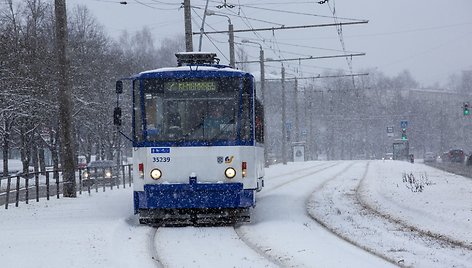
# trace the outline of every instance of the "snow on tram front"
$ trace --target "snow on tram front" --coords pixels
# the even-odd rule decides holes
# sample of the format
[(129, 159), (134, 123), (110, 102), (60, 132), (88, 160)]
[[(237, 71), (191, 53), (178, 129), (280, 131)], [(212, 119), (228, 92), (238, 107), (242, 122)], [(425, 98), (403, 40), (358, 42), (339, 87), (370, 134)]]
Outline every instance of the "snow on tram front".
[(241, 71), (219, 64), (215, 53), (177, 53), (178, 66), (142, 72), (132, 78), (133, 177), (134, 181), (134, 209), (141, 223), (168, 226), (176, 225), (231, 224), (250, 221), (250, 208), (255, 206), (255, 194), (262, 189), (264, 172), (263, 107), (257, 99), (253, 76), (249, 73)]

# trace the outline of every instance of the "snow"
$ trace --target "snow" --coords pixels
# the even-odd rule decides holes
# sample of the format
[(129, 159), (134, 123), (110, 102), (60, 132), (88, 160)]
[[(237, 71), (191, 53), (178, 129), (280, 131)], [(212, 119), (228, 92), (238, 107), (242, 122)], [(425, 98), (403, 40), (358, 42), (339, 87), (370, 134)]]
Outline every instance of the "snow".
[[(137, 224), (137, 219), (132, 213), (132, 191), (129, 187), (82, 195), (73, 199), (65, 198), (40, 201), (0, 210), (0, 257), (3, 267), (229, 267), (392, 267), (396, 265), (419, 267), (472, 267), (472, 180), (435, 169), (419, 163), (412, 164), (398, 161), (317, 161), (274, 165), (266, 170), (265, 188), (257, 196), (257, 205), (252, 214), (252, 223), (234, 227), (204, 227), (154, 228)], [(406, 174), (411, 174), (425, 188), (420, 192), (411, 191), (409, 182), (402, 181)]]
[[(8, 162), (8, 170), (10, 174), (14, 174), (22, 171), (23, 168), (21, 160), (13, 159), (9, 159)], [(4, 173), (3, 172), (3, 160), (1, 160), (0, 163), (0, 174)]]
[(244, 73), (243, 71), (235, 69), (228, 67), (221, 68), (210, 66), (191, 65), (189, 66), (169, 67), (161, 68), (152, 70), (144, 71), (138, 74), (140, 75), (152, 73), (157, 73), (162, 72), (162, 73), (174, 71), (197, 71), (195, 70), (204, 71), (220, 71), (231, 72)]

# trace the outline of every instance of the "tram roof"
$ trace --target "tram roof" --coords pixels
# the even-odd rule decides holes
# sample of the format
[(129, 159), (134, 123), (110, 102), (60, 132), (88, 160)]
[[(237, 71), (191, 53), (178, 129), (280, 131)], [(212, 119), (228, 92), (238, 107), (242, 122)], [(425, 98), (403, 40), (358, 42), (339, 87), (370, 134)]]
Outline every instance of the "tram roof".
[(252, 74), (223, 65), (188, 65), (190, 66), (168, 67), (151, 70), (141, 72), (132, 78), (177, 78), (185, 76), (196, 77), (223, 77), (227, 76), (234, 77), (241, 77), (245, 75), (252, 75)]

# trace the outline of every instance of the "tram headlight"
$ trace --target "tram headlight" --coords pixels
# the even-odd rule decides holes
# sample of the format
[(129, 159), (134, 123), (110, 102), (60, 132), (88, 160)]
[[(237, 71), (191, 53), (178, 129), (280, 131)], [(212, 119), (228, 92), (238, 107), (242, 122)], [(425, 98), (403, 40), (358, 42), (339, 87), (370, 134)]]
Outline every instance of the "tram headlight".
[(158, 169), (156, 168), (152, 170), (151, 171), (150, 175), (152, 179), (157, 180), (161, 178), (162, 174), (162, 172)]
[(229, 167), (227, 168), (226, 168), (225, 172), (225, 176), (229, 179), (231, 179), (235, 177), (236, 175), (236, 170), (234, 168), (230, 167)]

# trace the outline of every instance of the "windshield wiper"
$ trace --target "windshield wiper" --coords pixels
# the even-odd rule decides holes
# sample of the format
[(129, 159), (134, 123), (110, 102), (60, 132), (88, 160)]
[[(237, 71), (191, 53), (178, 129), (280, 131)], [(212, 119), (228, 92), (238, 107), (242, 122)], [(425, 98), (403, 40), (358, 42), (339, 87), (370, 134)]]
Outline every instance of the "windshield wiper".
[(185, 139), (194, 134), (195, 133), (204, 126), (204, 121), (201, 121), (201, 122), (192, 128), (191, 129), (188, 133), (184, 135), (184, 139)]
[(227, 132), (227, 131), (230, 126), (233, 127), (235, 125), (235, 121), (233, 117), (232, 120), (231, 118), (228, 122), (222, 123), (225, 125), (222, 130), (221, 128), (220, 131), (211, 139), (216, 139), (220, 138), (223, 134)]

